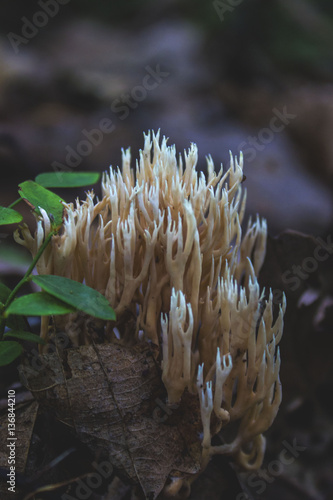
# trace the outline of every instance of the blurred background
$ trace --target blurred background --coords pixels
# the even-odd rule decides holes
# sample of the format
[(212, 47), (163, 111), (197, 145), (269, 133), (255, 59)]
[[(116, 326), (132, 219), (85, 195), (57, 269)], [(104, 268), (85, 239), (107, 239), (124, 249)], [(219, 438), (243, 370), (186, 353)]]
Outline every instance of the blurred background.
[[(18, 0), (2, 9), (0, 24), (0, 159), (3, 175), (0, 192), (5, 201), (12, 201), (17, 182), (55, 168), (105, 171), (110, 166), (120, 165), (122, 147), (131, 147), (134, 161), (143, 143), (143, 131), (158, 130), (182, 151), (195, 141), (199, 148), (199, 168), (205, 169), (205, 156), (211, 154), (218, 168), (221, 162), (227, 169), (230, 149), (234, 155), (244, 151), (246, 184), (248, 191), (248, 213), (258, 213), (267, 218), (271, 235), (288, 228), (315, 233), (326, 231), (332, 221), (333, 155), (331, 132), (333, 125), (333, 7), (329, 1), (291, 0), (214, 0), (207, 2), (200, 0), (123, 2), (64, 0), (43, 0), (27, 2)], [(98, 129), (103, 118), (112, 121), (112, 130), (90, 146), (80, 144), (88, 139), (83, 132)], [(67, 151), (72, 152), (66, 164)]]
[[(235, 155), (244, 154), (246, 180), (243, 185), (248, 191), (247, 214), (259, 214), (267, 219), (270, 238), (262, 283), (286, 291), (288, 302), (286, 328), (282, 345), (282, 378), (285, 394), (284, 402), (268, 442), (267, 464), (279, 454), (283, 441), (302, 443), (306, 450), (271, 481), (266, 480), (264, 491), (244, 481), (245, 498), (333, 499), (331, 473), (333, 449), (332, 398), (333, 392), (332, 355), (333, 281), (332, 257), (318, 266), (294, 293), (281, 282), (281, 273), (313, 255), (315, 240), (293, 232), (278, 238), (279, 233), (289, 230), (326, 238), (333, 230), (333, 3), (329, 0), (177, 0), (112, 2), (103, 0), (47, 0), (31, 1), (17, 0), (2, 7), (0, 19), (0, 125), (1, 205), (7, 205), (17, 198), (17, 184), (44, 171), (104, 170), (121, 165), (121, 148), (131, 147), (133, 164), (143, 143), (143, 132), (159, 129), (181, 153), (194, 141), (199, 147), (199, 169), (206, 170), (206, 155), (211, 154), (217, 167), (229, 165), (229, 150)], [(20, 256), (15, 260), (10, 246), (10, 228), (3, 228), (1, 236), (1, 273), (9, 279), (26, 267)], [(85, 192), (76, 190), (59, 193), (68, 201)], [(218, 483), (213, 471), (212, 489), (205, 498), (220, 498), (214, 489)]]

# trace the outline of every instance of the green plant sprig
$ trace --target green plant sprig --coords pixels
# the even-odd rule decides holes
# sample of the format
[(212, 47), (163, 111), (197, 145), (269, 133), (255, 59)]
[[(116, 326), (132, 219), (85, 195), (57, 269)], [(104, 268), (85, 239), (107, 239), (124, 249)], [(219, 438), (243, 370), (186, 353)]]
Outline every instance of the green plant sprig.
[[(95, 290), (83, 284), (70, 279), (52, 275), (33, 276), (32, 273), (38, 261), (54, 236), (58, 233), (63, 223), (64, 209), (64, 200), (47, 188), (54, 187), (80, 187), (96, 183), (100, 177), (100, 173), (80, 172), (75, 173), (69, 172), (60, 174), (52, 172), (40, 174), (34, 181), (25, 181), (19, 185), (19, 198), (7, 207), (0, 206), (0, 225), (18, 223), (23, 220), (22, 215), (12, 208), (23, 200), (39, 215), (43, 215), (41, 210), (45, 211), (51, 221), (51, 230), (32, 261), (23, 277), (12, 290), (0, 282), (0, 366), (9, 364), (22, 354), (23, 348), (19, 341), (25, 340), (40, 343), (45, 343), (40, 337), (26, 330), (27, 321), (22, 321), (22, 317), (64, 314), (78, 310), (104, 320), (115, 320), (115, 313), (104, 296)], [(30, 293), (17, 298), (17, 295), (23, 285), (32, 281), (42, 288), (42, 292)], [(7, 340), (12, 337), (18, 340)]]

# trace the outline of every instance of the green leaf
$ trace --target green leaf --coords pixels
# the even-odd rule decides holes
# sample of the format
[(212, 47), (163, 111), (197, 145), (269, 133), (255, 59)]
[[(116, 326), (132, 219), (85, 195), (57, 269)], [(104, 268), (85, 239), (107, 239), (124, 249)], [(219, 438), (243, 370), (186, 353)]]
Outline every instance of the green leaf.
[(7, 207), (0, 206), (0, 225), (4, 225), (8, 224), (19, 223), (23, 219), (22, 215), (18, 212), (10, 208), (5, 208)]
[(58, 230), (62, 224), (64, 207), (61, 202), (65, 202), (62, 198), (40, 185), (32, 181), (26, 181), (18, 185), (20, 189), (19, 193), (22, 198), (40, 215), (40, 208), (44, 209), (50, 218), (52, 230)]
[(50, 294), (78, 309), (92, 316), (106, 320), (115, 320), (115, 314), (108, 301), (104, 296), (95, 290), (81, 283), (63, 277), (52, 275), (45, 275), (41, 276), (33, 276), (32, 280), (38, 285)]
[(2, 283), (0, 281), (0, 302), (5, 303), (11, 292), (11, 289)]
[(4, 334), (4, 338), (10, 337), (20, 339), (45, 345), (46, 343), (41, 337), (37, 335), (30, 332), (16, 330), (13, 330), (9, 331)]
[(36, 292), (17, 298), (10, 304), (5, 313), (6, 316), (13, 314), (29, 316), (42, 316), (64, 314), (75, 311), (75, 308), (49, 294), (44, 292)]
[(101, 174), (97, 172), (48, 172), (46, 173), (41, 173), (35, 178), (35, 182), (46, 188), (61, 188), (82, 187), (94, 184), (98, 182)]
[(9, 364), (17, 358), (23, 351), (22, 345), (15, 341), (1, 341), (0, 344), (0, 366), (8, 365)]
[[(15, 315), (11, 315), (6, 321), (6, 326), (14, 330), (24, 330), (26, 327), (26, 320), (20, 316)], [(0, 303), (4, 304), (7, 300), (11, 292), (11, 289), (2, 283), (0, 283)]]

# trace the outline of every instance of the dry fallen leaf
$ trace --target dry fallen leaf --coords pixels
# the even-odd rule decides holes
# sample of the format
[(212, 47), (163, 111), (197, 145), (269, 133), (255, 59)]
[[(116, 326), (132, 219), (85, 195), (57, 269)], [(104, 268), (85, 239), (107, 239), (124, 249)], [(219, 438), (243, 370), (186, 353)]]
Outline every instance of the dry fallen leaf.
[(119, 475), (125, 477), (133, 484), (140, 485), (147, 499), (155, 499), (162, 489), (168, 478), (190, 476), (196, 474), (200, 468), (201, 446), (200, 434), (202, 430), (198, 397), (185, 392), (178, 408), (163, 413), (163, 403), (167, 397), (161, 380), (159, 368), (155, 360), (156, 348), (145, 343), (131, 347), (125, 347), (119, 344), (101, 344), (74, 348), (41, 356), (43, 365), (41, 369), (32, 368), (27, 361), (20, 368), (21, 377), (23, 381), (39, 402), (52, 409), (57, 419), (74, 428), (80, 440), (88, 446), (93, 452), (100, 451), (109, 459)]
[[(39, 405), (35, 400), (21, 405), (17, 405), (15, 409), (15, 465), (16, 480), (15, 493), (8, 491), (7, 477), (5, 482), (0, 482), (0, 498), (3, 499), (9, 498), (13, 500), (20, 498), (21, 491), (17, 479), (18, 474), (24, 475), (32, 434), (34, 427)], [(7, 412), (4, 412), (0, 417), (0, 443), (2, 443), (0, 451), (0, 467), (4, 469), (9, 469), (8, 459), (9, 457), (9, 448), (7, 448), (7, 444), (11, 442), (8, 438), (8, 419)]]

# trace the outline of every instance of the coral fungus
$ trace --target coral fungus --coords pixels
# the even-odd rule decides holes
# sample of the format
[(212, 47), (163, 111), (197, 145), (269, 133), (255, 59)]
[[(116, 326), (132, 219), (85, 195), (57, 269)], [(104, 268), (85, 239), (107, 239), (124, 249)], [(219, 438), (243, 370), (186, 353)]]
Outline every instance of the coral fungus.
[[(214, 453), (230, 454), (244, 468), (256, 468), (261, 464), (265, 447), (263, 434), (275, 418), (281, 399), (281, 385), (279, 379), (280, 356), (277, 346), (282, 336), (285, 301), (281, 304), (277, 318), (273, 319), (273, 298), (270, 292), (266, 298), (259, 288), (257, 277), (265, 256), (266, 240), (266, 223), (258, 218), (249, 222), (243, 236), (241, 227), (244, 216), (246, 198), (241, 188), (243, 177), (243, 158), (235, 159), (230, 155), (230, 168), (224, 172), (222, 167), (216, 174), (212, 159), (207, 157), (207, 175), (196, 172), (197, 148), (193, 143), (184, 157), (177, 160), (175, 146), (169, 147), (165, 138), (160, 143), (159, 134), (148, 134), (135, 169), (130, 167), (130, 150), (123, 152), (122, 170), (112, 170), (103, 176), (102, 187), (103, 197), (98, 201), (90, 191), (85, 201), (66, 205), (62, 230), (51, 242), (37, 265), (38, 273), (62, 275), (87, 284), (105, 295), (116, 312), (117, 321), (103, 325), (103, 343), (119, 341), (126, 345), (147, 340), (158, 346), (162, 380), (167, 392), (169, 405), (179, 403), (185, 390), (199, 397), (202, 426), (202, 469)], [(89, 331), (85, 325), (89, 319), (74, 313), (54, 321), (67, 331), (74, 346), (90, 343)], [(51, 227), (45, 211), (38, 221), (36, 234), (32, 236), (26, 227), (15, 237), (35, 255)], [(237, 422), (236, 430), (230, 439), (223, 432), (230, 422)], [(211, 437), (221, 431), (224, 441), (222, 445), (212, 446)], [(42, 336), (47, 336), (49, 318), (42, 322)]]

